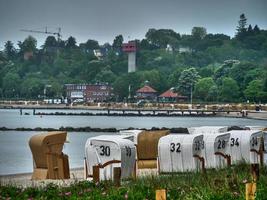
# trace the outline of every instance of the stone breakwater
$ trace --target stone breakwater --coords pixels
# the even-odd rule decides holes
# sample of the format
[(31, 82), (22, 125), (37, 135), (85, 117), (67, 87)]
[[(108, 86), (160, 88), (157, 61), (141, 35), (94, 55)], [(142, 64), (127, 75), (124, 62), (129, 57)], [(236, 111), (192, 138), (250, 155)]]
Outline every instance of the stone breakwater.
[[(39, 127), (33, 128), (23, 128), (25, 127), (18, 128), (14, 128), (0, 127), (0, 131), (59, 131), (78, 132), (118, 132), (121, 130), (133, 130), (138, 128), (136, 128), (130, 127), (126, 129), (106, 128), (101, 128), (81, 127), (70, 127), (50, 128), (43, 128)], [(187, 128), (181, 127), (168, 128), (164, 127), (158, 128), (160, 127), (152, 127), (151, 129), (139, 128), (137, 129), (142, 130), (170, 130), (170, 133), (189, 133)], [(233, 130), (244, 130), (244, 128), (237, 126), (232, 126), (228, 128), (228, 131)]]
[(62, 116), (114, 116), (119, 116), (134, 117), (138, 116), (143, 117), (179, 117), (183, 116), (200, 117), (207, 117), (214, 116), (217, 114), (212, 112), (206, 113), (198, 112), (200, 113), (195, 112), (191, 112), (175, 113), (154, 113), (156, 114), (150, 113), (106, 113), (100, 113), (82, 112), (78, 113), (64, 112), (37, 112), (33, 114), (43, 116), (47, 115)]

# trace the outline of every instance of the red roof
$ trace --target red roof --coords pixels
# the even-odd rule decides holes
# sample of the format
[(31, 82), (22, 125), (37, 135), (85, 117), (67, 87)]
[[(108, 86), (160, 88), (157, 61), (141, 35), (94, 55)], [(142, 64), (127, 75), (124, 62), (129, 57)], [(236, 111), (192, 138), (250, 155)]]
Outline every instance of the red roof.
[(185, 97), (183, 96), (178, 93), (172, 91), (174, 90), (170, 89), (166, 91), (159, 96), (159, 97), (172, 98), (181, 97)]
[(158, 92), (151, 87), (147, 85), (137, 90), (137, 93), (155, 93)]

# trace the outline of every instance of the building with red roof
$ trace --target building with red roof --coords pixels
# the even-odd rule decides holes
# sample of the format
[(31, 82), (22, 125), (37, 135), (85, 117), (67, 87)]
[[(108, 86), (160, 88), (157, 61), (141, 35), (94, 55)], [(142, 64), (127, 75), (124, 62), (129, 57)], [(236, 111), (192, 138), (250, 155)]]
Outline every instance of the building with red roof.
[(145, 86), (141, 88), (136, 91), (136, 98), (139, 99), (154, 100), (156, 100), (157, 96), (157, 91), (153, 88), (149, 86), (146, 84)]
[(172, 88), (168, 90), (163, 93), (158, 97), (158, 101), (161, 102), (167, 102), (171, 103), (170, 102), (174, 103), (175, 102), (179, 102), (187, 100), (188, 97), (187, 96), (183, 96), (177, 92), (174, 91), (174, 88)]

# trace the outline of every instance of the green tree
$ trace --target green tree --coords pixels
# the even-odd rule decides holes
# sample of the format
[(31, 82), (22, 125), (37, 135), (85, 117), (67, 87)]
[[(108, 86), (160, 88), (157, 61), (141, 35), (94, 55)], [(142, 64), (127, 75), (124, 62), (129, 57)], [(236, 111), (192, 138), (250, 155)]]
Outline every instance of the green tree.
[(208, 100), (209, 96), (210, 90), (212, 87), (216, 86), (215, 83), (211, 77), (209, 77), (200, 79), (196, 82), (195, 89), (195, 95), (199, 98), (203, 100)]
[(5, 97), (12, 98), (18, 97), (20, 92), (20, 88), (21, 80), (18, 74), (16, 73), (8, 72), (3, 78), (3, 92)]
[(253, 32), (256, 34), (260, 33), (260, 27), (259, 29), (258, 25), (255, 25), (253, 29)]
[[(241, 90), (244, 90), (246, 86), (248, 83), (246, 79), (249, 72), (253, 70), (253, 71), (259, 67), (253, 63), (247, 62), (241, 62), (243, 63), (233, 64), (229, 72), (229, 76), (235, 80), (238, 84)], [(256, 75), (254, 72), (253, 75)], [(258, 75), (260, 75), (259, 73)]]
[(121, 35), (118, 35), (118, 37), (117, 35), (113, 41), (113, 42), (112, 46), (114, 50), (119, 51), (121, 50), (123, 42), (123, 36)]
[(138, 72), (137, 74), (140, 78), (141, 85), (142, 84), (146, 82), (144, 81), (149, 81), (149, 84), (155, 89), (159, 92), (161, 92), (165, 91), (168, 87), (166, 78), (163, 73), (160, 73), (160, 71), (154, 69), (154, 70)]
[(92, 53), (93, 55), (93, 50), (99, 49), (100, 47), (98, 41), (93, 40), (89, 39), (86, 43), (81, 43), (79, 46), (82, 51), (88, 53)]
[(216, 84), (211, 87), (210, 88), (208, 92), (208, 95), (207, 100), (214, 102), (218, 100), (218, 88)]
[(244, 91), (245, 97), (251, 101), (256, 102), (266, 102), (267, 100), (267, 92), (264, 91), (264, 84), (263, 80), (254, 80), (250, 82), (247, 87)]
[(222, 79), (225, 77), (229, 76), (230, 74), (231, 69), (233, 66), (234, 65), (239, 64), (239, 61), (237, 60), (226, 60), (228, 61), (224, 61), (224, 62), (221, 66), (216, 69), (214, 74), (214, 78), (217, 84), (221, 84)]
[(141, 73), (133, 72), (134, 73), (130, 73), (120, 76), (119, 75), (113, 84), (114, 92), (117, 97), (118, 100), (123, 100), (128, 98), (129, 96), (129, 86), (130, 88), (130, 95), (132, 98), (135, 94), (136, 90), (140, 88), (142, 84), (142, 75)]
[(239, 95), (239, 88), (237, 82), (233, 79), (228, 77), (224, 77), (222, 80), (222, 84), (219, 89), (220, 93), (220, 97), (221, 101), (226, 102), (234, 102), (238, 101)]
[(101, 71), (97, 74), (95, 79), (96, 79), (97, 82), (106, 82), (110, 84), (114, 82), (116, 80), (116, 76), (110, 69), (110, 67), (106, 67), (105, 69)]
[(23, 53), (28, 52), (34, 52), (36, 51), (37, 41), (34, 37), (30, 36), (28, 36), (23, 42), (19, 42), (18, 45), (20, 47), (20, 51)]
[(246, 35), (247, 27), (246, 29), (247, 22), (247, 18), (246, 18), (244, 13), (240, 15), (240, 20), (239, 18), (237, 29), (236, 38), (240, 40), (243, 40)]
[(43, 94), (44, 85), (40, 79), (35, 77), (29, 77), (24, 80), (23, 81), (20, 87), (21, 88), (21, 92), (22, 96), (26, 97), (27, 98), (31, 98), (36, 99)]
[(76, 39), (73, 37), (71, 36), (67, 39), (66, 44), (66, 48), (71, 49), (78, 47), (76, 45)]
[(103, 62), (95, 60), (91, 61), (87, 64), (85, 66), (84, 65), (82, 70), (81, 73), (81, 78), (86, 81), (90, 83), (94, 83), (96, 81), (96, 77), (98, 73), (100, 73), (104, 68), (105, 70), (105, 66)]
[(193, 27), (191, 33), (191, 34), (195, 40), (200, 40), (204, 39), (207, 33), (206, 28), (202, 27)]
[(16, 55), (16, 51), (12, 42), (11, 41), (7, 41), (5, 44), (5, 47), (4, 52), (8, 60), (14, 59)]
[(169, 75), (168, 79), (168, 83), (169, 87), (173, 87), (176, 86), (179, 81), (179, 78), (181, 74), (184, 69), (183, 67), (179, 67), (175, 68), (175, 70)]
[(178, 82), (178, 86), (177, 88), (182, 94), (190, 96), (190, 93), (192, 96), (192, 92), (194, 88), (195, 83), (197, 82), (200, 77), (196, 69), (192, 67), (193, 68), (190, 68), (183, 70), (179, 78)]
[(48, 36), (45, 41), (44, 45), (42, 46), (45, 48), (50, 48), (57, 47), (57, 41), (55, 37), (53, 36)]
[(153, 29), (149, 29), (147, 33), (146, 34), (146, 38), (149, 44), (152, 49), (161, 48), (166, 48), (168, 43), (170, 45), (174, 48), (177, 47), (179, 45), (180, 35), (180, 34), (170, 29), (158, 29), (160, 30)]

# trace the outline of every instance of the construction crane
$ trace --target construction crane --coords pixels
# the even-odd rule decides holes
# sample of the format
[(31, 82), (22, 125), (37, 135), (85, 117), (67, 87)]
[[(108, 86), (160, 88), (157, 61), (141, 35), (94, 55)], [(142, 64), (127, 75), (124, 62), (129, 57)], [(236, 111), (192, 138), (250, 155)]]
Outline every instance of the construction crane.
[(61, 33), (61, 27), (60, 29), (59, 27), (57, 32), (48, 31), (47, 28), (48, 27), (45, 27), (45, 31), (34, 30), (26, 29), (21, 29), (20, 31), (26, 32), (41, 33), (45, 34), (56, 35), (57, 37), (57, 39), (59, 42), (62, 36)]

